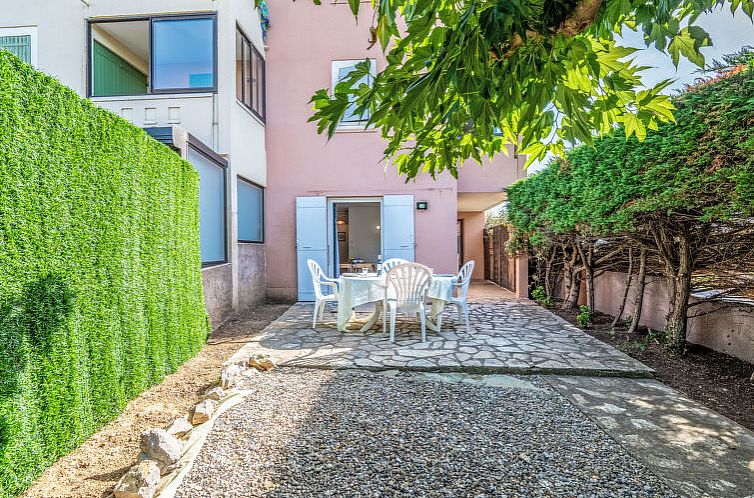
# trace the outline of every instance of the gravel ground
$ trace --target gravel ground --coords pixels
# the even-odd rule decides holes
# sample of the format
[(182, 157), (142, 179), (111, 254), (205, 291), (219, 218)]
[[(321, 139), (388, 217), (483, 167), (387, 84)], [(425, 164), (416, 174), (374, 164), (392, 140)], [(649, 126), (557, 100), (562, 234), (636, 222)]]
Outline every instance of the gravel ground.
[(268, 374), (256, 376), (245, 387), (253, 392), (246, 401), (221, 416), (176, 497), (298, 497), (329, 496), (400, 497), (427, 496), (490, 496), (666, 497), (677, 496), (569, 403), (536, 377), (521, 378), (520, 387), (492, 387), (475, 384), (439, 382), (418, 374), (400, 374), (396, 376), (364, 372), (280, 368)]

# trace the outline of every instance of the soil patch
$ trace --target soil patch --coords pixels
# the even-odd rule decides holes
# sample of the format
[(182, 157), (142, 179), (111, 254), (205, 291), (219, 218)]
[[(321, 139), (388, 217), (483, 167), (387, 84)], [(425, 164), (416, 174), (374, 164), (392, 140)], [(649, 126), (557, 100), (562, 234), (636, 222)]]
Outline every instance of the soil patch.
[[(625, 353), (656, 370), (656, 379), (674, 388), (690, 398), (754, 431), (754, 383), (752, 379), (754, 365), (743, 360), (696, 345), (689, 345), (685, 355), (671, 355), (662, 342), (662, 338), (642, 327), (637, 333), (629, 335), (627, 325), (619, 322), (611, 334), (612, 316), (595, 312), (590, 327), (581, 329), (586, 333), (621, 350)], [(577, 326), (576, 317), (578, 309), (564, 311), (553, 307), (551, 311)]]
[(184, 414), (217, 379), (223, 362), (239, 349), (250, 339), (289, 308), (288, 304), (270, 304), (259, 306), (249, 313), (229, 321), (212, 334), (207, 344), (197, 356), (188, 361), (161, 383), (144, 392), (128, 404), (122, 414), (88, 439), (78, 448), (55, 463), (21, 497), (28, 498), (106, 497), (110, 494), (115, 483), (135, 462), (139, 449), (139, 436), (146, 429), (165, 426), (178, 416)]

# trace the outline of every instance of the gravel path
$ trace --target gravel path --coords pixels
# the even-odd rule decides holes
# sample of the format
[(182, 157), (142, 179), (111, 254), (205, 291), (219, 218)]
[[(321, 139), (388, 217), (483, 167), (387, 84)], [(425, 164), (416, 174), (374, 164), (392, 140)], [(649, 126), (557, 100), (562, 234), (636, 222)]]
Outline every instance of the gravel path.
[(496, 496), (670, 497), (676, 495), (561, 396), (536, 377), (513, 379), (510, 387), (492, 387), (475, 384), (440, 382), (414, 372), (394, 376), (365, 372), (280, 368), (270, 373), (257, 376), (242, 387), (252, 390), (249, 399), (221, 416), (176, 497), (315, 497), (326, 496), (401, 497), (428, 496)]

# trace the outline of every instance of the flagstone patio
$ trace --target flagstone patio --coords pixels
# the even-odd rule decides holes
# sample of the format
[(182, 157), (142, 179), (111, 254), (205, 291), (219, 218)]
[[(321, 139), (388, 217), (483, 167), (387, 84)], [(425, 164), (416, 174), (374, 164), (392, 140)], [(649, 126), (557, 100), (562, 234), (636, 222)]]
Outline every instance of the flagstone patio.
[(344, 333), (336, 330), (334, 307), (327, 310), (324, 322), (314, 330), (311, 326), (313, 307), (310, 303), (297, 303), (237, 353), (238, 357), (259, 353), (268, 353), (282, 365), (332, 369), (357, 368), (374, 370), (397, 369), (401, 370), (488, 373), (534, 373), (634, 377), (652, 377), (653, 370), (612, 347), (597, 340), (553, 314), (528, 300), (518, 300), (510, 293), (490, 284), (474, 285), (470, 294), (471, 310), (471, 330), (467, 333), (454, 311), (446, 314), (441, 333), (428, 332), (427, 342), (421, 343), (417, 321), (404, 319), (397, 324), (395, 344), (389, 341), (387, 333), (382, 333), (381, 322), (366, 332), (352, 331)]

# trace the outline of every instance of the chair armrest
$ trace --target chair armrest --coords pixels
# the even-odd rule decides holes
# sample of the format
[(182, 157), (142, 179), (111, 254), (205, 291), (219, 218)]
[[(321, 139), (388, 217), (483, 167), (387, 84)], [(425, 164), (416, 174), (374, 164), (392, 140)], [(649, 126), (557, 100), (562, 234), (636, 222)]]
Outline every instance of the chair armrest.
[(338, 288), (337, 283), (329, 281), (321, 281), (319, 282), (321, 286), (331, 287), (333, 290), (334, 295), (338, 296)]

